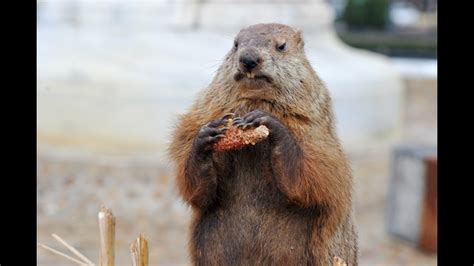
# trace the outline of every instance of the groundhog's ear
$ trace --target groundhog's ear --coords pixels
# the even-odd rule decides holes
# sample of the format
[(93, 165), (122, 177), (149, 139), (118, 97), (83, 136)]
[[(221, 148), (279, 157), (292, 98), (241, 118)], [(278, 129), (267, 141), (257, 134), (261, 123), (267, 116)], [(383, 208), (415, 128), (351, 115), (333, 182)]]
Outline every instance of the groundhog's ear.
[(296, 37), (297, 45), (302, 48), (304, 47), (304, 42), (302, 30), (299, 30), (298, 28), (296, 35)]

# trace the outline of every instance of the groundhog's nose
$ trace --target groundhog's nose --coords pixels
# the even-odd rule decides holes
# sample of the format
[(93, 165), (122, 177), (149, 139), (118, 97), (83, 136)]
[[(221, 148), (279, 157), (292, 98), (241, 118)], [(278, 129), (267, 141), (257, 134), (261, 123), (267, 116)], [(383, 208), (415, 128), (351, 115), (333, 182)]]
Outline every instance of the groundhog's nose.
[(254, 69), (261, 63), (261, 59), (256, 55), (247, 53), (240, 56), (240, 62), (245, 71), (250, 72)]

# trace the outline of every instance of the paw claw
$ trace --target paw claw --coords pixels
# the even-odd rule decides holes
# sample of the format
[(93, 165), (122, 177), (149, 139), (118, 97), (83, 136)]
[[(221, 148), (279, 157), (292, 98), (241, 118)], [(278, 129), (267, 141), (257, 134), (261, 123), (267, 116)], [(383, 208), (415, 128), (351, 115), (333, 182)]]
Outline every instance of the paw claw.
[(227, 119), (235, 117), (235, 114), (233, 113), (227, 113), (220, 119), (224, 120), (228, 120)]
[(225, 134), (220, 134), (213, 137), (216, 139), (224, 138), (225, 136)]
[(238, 128), (242, 128), (245, 124), (245, 122), (241, 121), (242, 122), (235, 123), (234, 126)]
[(240, 118), (234, 118), (233, 121), (232, 125), (235, 125), (239, 123), (243, 122), (243, 119), (239, 117)]

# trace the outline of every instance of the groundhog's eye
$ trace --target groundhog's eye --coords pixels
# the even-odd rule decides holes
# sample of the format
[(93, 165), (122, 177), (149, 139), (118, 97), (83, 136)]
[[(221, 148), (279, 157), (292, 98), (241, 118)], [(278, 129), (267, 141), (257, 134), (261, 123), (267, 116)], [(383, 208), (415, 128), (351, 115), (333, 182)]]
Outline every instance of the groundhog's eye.
[(286, 43), (282, 43), (284, 44), (277, 45), (277, 50), (281, 51), (285, 51), (286, 47)]
[(234, 48), (236, 48), (237, 50), (238, 46), (238, 42), (236, 41), (234, 41)]

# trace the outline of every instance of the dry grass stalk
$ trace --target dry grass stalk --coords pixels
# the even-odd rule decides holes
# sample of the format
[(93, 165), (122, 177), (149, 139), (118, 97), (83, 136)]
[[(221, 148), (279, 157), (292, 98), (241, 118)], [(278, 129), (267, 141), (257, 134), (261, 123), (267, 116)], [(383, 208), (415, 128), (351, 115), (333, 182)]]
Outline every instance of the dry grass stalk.
[[(100, 254), (99, 265), (104, 266), (114, 266), (114, 261), (115, 223), (115, 218), (111, 210), (102, 206), (98, 214), (100, 237)], [(52, 234), (52, 237), (64, 246), (81, 260), (72, 257), (62, 252), (40, 243), (37, 245), (53, 253), (80, 265), (95, 266), (95, 264), (77, 250), (56, 234)], [(138, 238), (131, 244), (130, 249), (132, 256), (132, 261), (134, 266), (148, 266), (148, 243), (143, 234), (140, 234)]]
[(88, 264), (82, 261), (80, 261), (66, 254), (52, 248), (43, 244), (40, 243), (37, 245), (53, 253), (54, 254), (61, 256), (67, 259), (80, 265), (88, 265)]
[(88, 265), (93, 265), (95, 264), (91, 261), (76, 249), (70, 245), (56, 234), (52, 234), (52, 237), (56, 239), (59, 242), (64, 245), (64, 246), (78, 257), (84, 261)]
[(101, 209), (98, 215), (100, 235), (100, 254), (99, 265), (104, 266), (114, 266), (114, 253), (115, 231), (115, 218), (111, 210), (105, 207), (101, 207)]
[(148, 245), (147, 241), (144, 237), (141, 233), (138, 238), (130, 244), (130, 249), (132, 257), (133, 266), (148, 266)]

